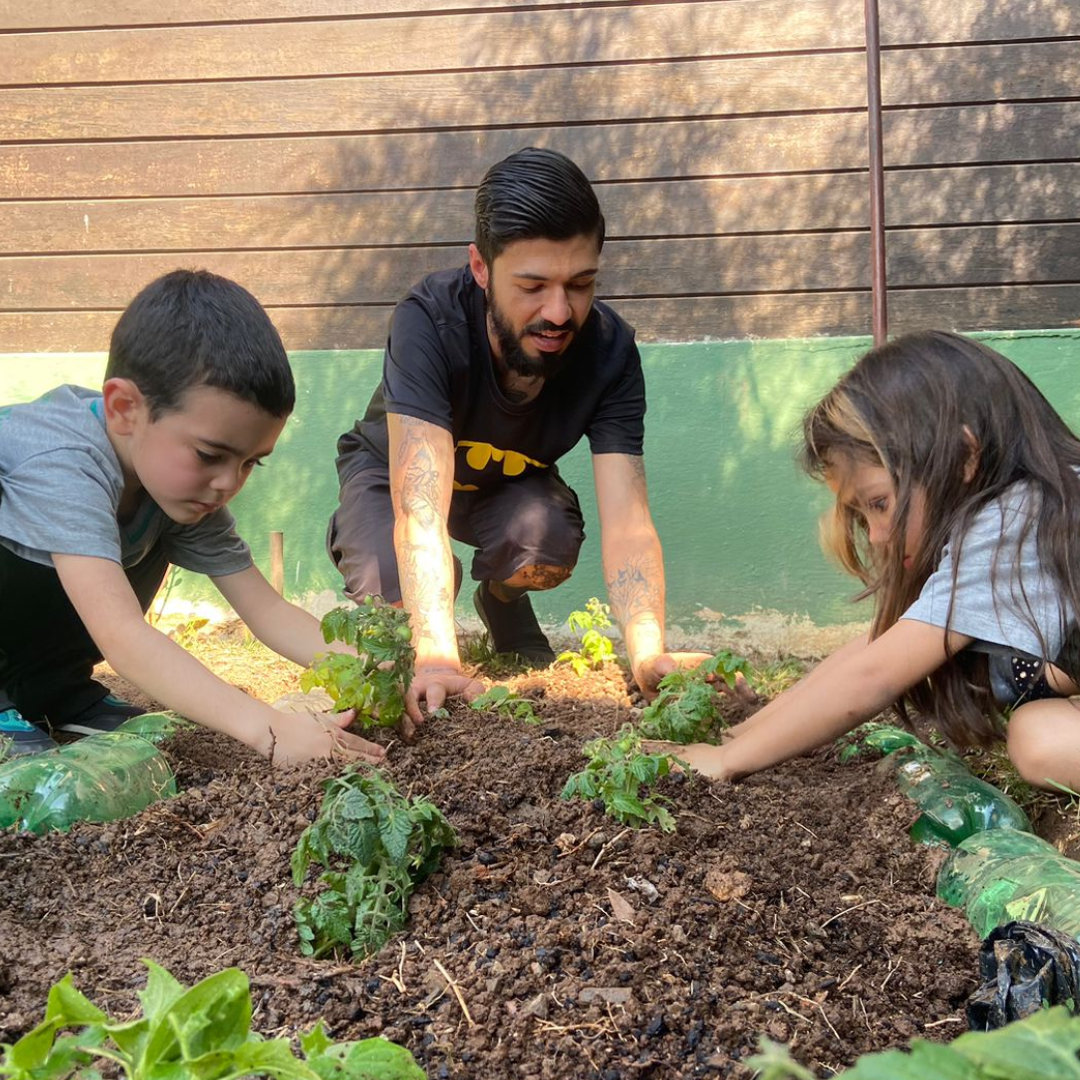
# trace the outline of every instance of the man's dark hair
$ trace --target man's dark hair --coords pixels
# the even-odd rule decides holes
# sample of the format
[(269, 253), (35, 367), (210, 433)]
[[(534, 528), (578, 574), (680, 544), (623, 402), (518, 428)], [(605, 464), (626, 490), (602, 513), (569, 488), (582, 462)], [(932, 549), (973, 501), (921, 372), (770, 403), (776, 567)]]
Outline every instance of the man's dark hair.
[(525, 239), (567, 240), (582, 235), (596, 236), (598, 248), (602, 248), (605, 236), (605, 222), (592, 186), (579, 167), (565, 155), (553, 150), (529, 147), (515, 153), (492, 166), (485, 175), (477, 191), (475, 202), (476, 226), (475, 244), (488, 267), (509, 243)]
[(105, 378), (126, 378), (134, 382), (147, 400), (152, 420), (181, 407), (182, 396), (190, 387), (205, 386), (224, 390), (278, 418), (290, 415), (295, 403), (295, 383), (281, 339), (263, 307), (247, 290), (227, 279), (204, 270), (177, 270), (160, 277), (142, 289), (125, 310), (113, 330)]

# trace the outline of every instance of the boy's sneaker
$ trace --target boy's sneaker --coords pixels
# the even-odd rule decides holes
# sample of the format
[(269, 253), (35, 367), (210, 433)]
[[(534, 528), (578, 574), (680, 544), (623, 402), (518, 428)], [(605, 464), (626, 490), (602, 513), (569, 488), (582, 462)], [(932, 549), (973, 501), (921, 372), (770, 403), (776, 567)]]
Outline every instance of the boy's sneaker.
[(55, 725), (57, 731), (86, 735), (114, 731), (129, 719), (145, 714), (145, 710), (109, 694), (85, 709), (64, 721)]
[(27, 720), (13, 707), (0, 712), (0, 758), (30, 755), (57, 748), (58, 744), (42, 729)]
[(498, 653), (515, 653), (534, 666), (548, 666), (554, 662), (555, 655), (546, 637), (540, 628), (527, 593), (512, 602), (501, 602), (490, 594), (488, 582), (482, 580), (474, 595), (474, 605), (480, 618), (490, 635), (493, 649)]

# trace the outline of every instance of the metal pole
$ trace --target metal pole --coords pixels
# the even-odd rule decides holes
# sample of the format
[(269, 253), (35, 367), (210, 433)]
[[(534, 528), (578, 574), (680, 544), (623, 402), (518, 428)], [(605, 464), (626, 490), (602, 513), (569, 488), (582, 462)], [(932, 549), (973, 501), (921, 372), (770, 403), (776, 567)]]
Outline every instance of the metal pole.
[(885, 343), (888, 328), (887, 307), (886, 256), (884, 225), (884, 191), (879, 18), (877, 0), (864, 0), (866, 36), (867, 93), (870, 196), (870, 235), (873, 338), (875, 347)]

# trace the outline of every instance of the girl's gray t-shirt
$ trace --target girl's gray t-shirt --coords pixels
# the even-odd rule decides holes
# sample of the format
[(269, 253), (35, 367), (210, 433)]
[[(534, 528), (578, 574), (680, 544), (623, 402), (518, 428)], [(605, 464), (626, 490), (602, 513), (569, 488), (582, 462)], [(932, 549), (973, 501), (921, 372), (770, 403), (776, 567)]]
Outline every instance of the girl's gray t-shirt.
[(53, 553), (106, 558), (128, 568), (139, 563), (160, 539), (169, 561), (179, 567), (212, 576), (227, 576), (253, 565), (249, 547), (236, 533), (233, 515), (223, 507), (193, 525), (174, 523), (146, 494), (129, 523), (118, 524), (117, 514), (124, 483), (121, 465), (105, 432), (101, 392), (64, 384), (31, 403), (0, 408), (0, 544), (27, 561), (51, 566)]
[[(918, 598), (901, 617), (952, 630), (975, 639), (973, 648), (982, 644), (1002, 646), (1053, 662), (1060, 655), (1066, 634), (1076, 621), (1076, 614), (1061, 595), (1054, 578), (1038, 562), (1036, 538), (1037, 527), (1034, 523), (1018, 548), (1018, 542), (1025, 525), (1038, 516), (1038, 503), (1027, 483), (1018, 483), (977, 512), (964, 536), (958, 561), (954, 558), (955, 542), (946, 545), (938, 568), (927, 579)], [(954, 564), (956, 568), (955, 598), (949, 618), (949, 608), (954, 588), (953, 580)], [(1046, 655), (1032, 623), (1044, 636)]]

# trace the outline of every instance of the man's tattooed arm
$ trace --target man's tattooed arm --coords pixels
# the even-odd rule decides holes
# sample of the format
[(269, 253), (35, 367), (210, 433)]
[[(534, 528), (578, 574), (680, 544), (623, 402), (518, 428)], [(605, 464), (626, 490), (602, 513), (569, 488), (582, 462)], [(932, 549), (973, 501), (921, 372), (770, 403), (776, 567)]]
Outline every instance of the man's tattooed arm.
[(665, 588), (661, 547), (649, 513), (644, 463), (639, 455), (598, 455), (595, 461), (598, 500), (601, 512), (602, 550), (606, 582), (613, 613), (621, 626), (631, 663), (663, 652)]
[(447, 525), (452, 488), (454, 460), (451, 434), (434, 424), (392, 413), (388, 416), (391, 462), (390, 483), (395, 515), (394, 539), (404, 608), (410, 613), (417, 651), (417, 668), (430, 664), (460, 668), (453, 615), (453, 567)]

